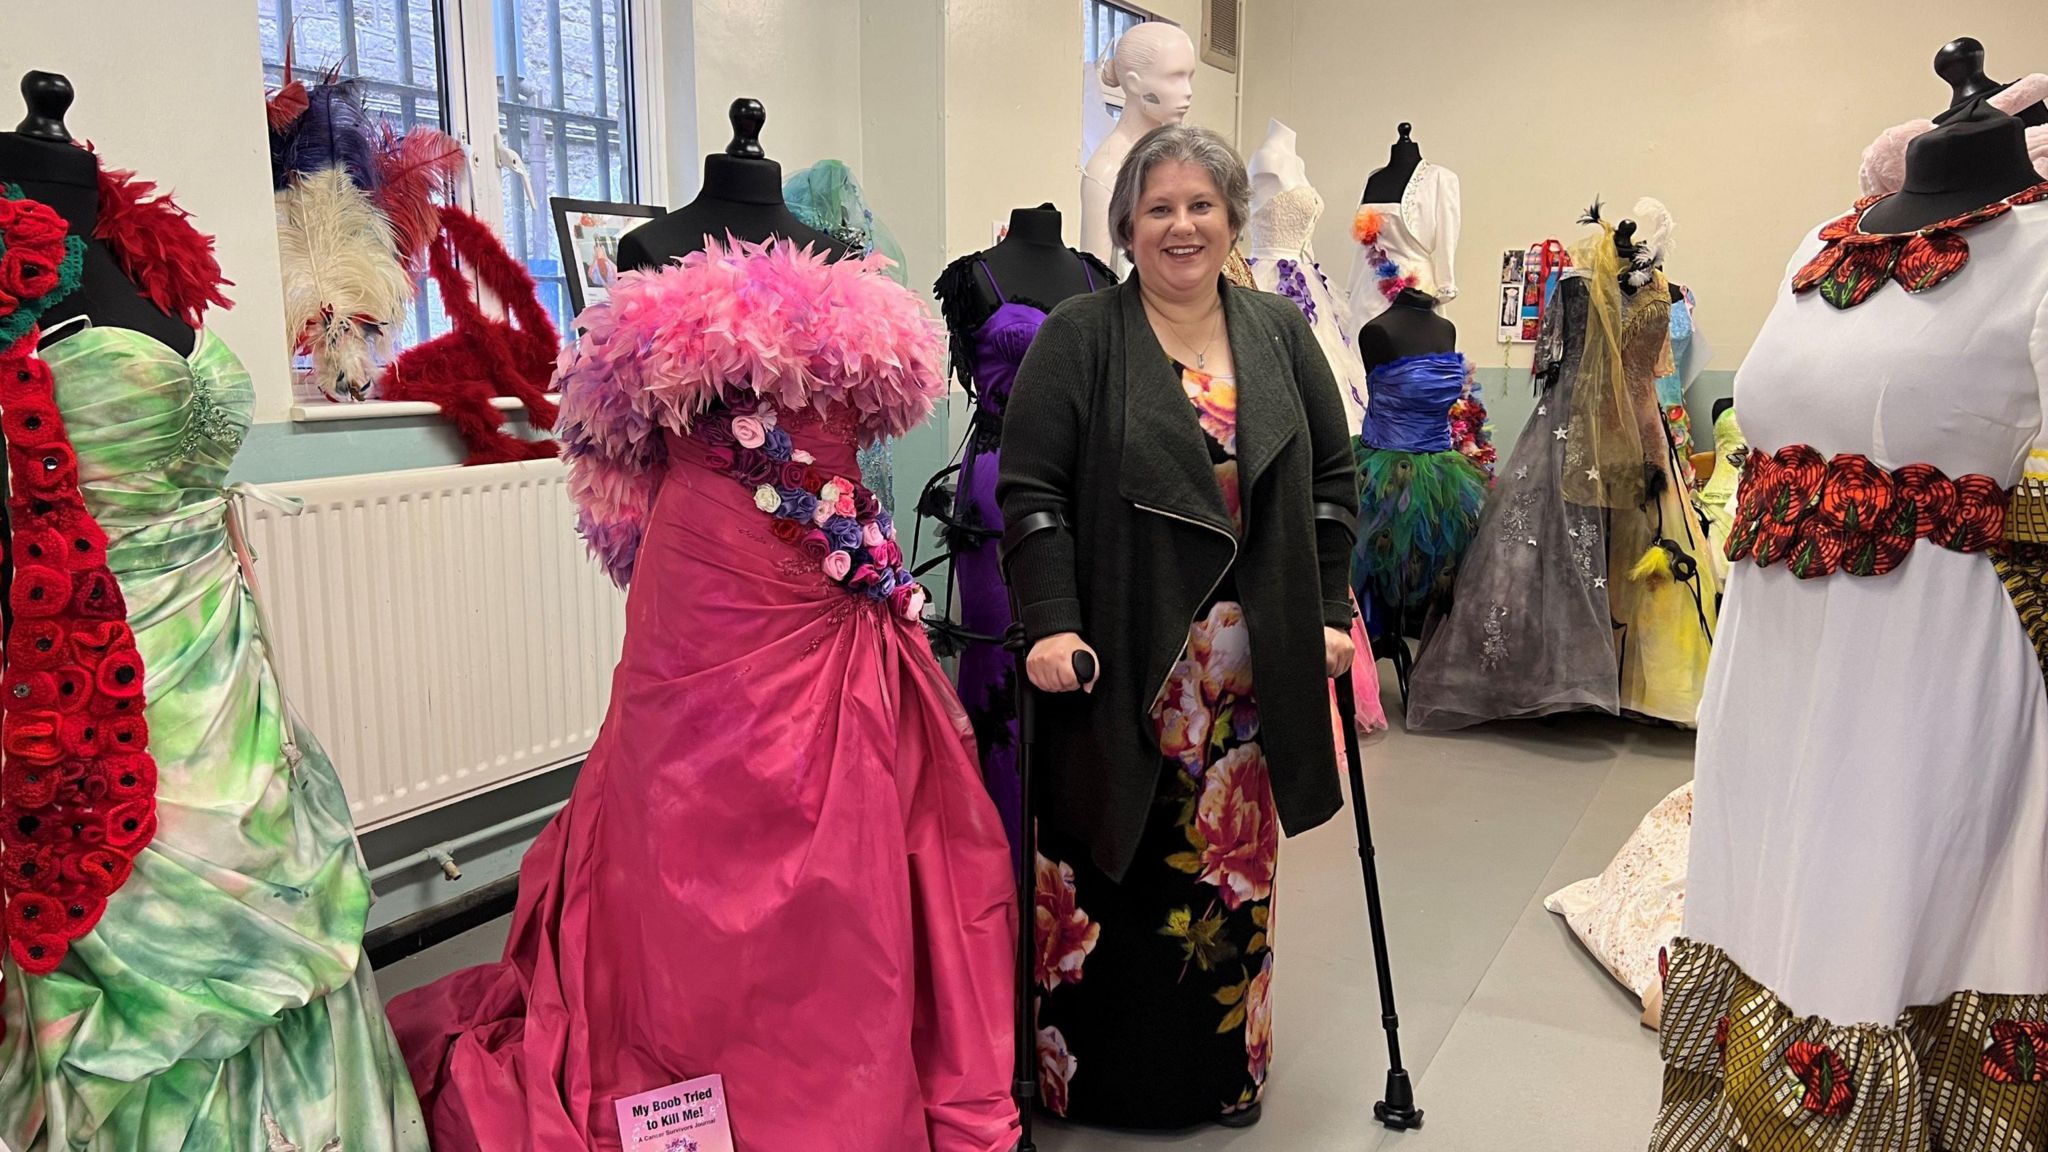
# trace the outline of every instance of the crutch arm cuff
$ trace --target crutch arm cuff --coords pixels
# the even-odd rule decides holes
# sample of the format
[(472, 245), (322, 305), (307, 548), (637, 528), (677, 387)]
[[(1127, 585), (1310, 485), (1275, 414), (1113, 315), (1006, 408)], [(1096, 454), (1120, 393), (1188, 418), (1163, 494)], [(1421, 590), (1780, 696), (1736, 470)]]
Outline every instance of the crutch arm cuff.
[(1040, 532), (1052, 530), (1064, 530), (1067, 526), (1065, 517), (1057, 511), (1046, 510), (1030, 513), (1007, 525), (1004, 531), (1001, 547), (1001, 561), (1006, 574), (1010, 571), (1016, 552), (1025, 541)]
[(1358, 527), (1356, 511), (1333, 503), (1317, 502), (1314, 506), (1315, 520), (1331, 522), (1355, 541), (1357, 537)]

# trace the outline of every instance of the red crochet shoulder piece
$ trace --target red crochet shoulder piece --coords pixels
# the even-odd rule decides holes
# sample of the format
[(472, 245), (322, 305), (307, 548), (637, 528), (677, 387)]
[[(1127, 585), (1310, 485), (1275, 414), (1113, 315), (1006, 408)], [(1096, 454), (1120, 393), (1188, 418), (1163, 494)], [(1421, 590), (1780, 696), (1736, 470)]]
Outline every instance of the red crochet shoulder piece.
[(155, 306), (194, 330), (202, 326), (205, 310), (211, 305), (226, 310), (233, 305), (220, 289), (233, 283), (224, 277), (214, 254), (215, 240), (192, 225), (189, 215), (166, 193), (158, 193), (154, 182), (141, 179), (135, 173), (101, 166), (99, 170), (99, 216), (93, 235), (106, 246), (122, 270)]
[(78, 463), (55, 401), (50, 368), (35, 355), (41, 311), (77, 285), (83, 247), (53, 210), (32, 201), (0, 198), (0, 286), (9, 290), (0, 304), (0, 423), (5, 432), (14, 572), (8, 594), (14, 618), (6, 639), (6, 671), (0, 677), (0, 899), (7, 948), (23, 971), (44, 975), (57, 968), (72, 942), (91, 931), (156, 830), (156, 765), (147, 750), (143, 668), (117, 579), (108, 566), (107, 537), (91, 515), (80, 493)]

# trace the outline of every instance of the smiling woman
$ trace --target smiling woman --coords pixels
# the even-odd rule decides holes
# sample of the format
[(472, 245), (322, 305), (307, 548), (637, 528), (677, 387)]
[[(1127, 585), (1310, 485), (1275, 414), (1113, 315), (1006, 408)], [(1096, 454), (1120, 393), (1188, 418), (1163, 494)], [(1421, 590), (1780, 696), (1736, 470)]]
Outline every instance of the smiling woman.
[[(1220, 137), (1203, 129), (1169, 125), (1138, 140), (1116, 178), (1109, 227), (1137, 271), (1125, 284), (1064, 302), (1047, 317), (1020, 368), (1009, 400), (1000, 486), (1005, 556), (1028, 639), (1027, 676), (1047, 696), (1038, 728), (1048, 784), (1040, 810), (1037, 973), (1040, 1081), (1046, 1107), (1073, 1120), (1127, 1127), (1176, 1128), (1212, 1121), (1240, 1127), (1258, 1120), (1270, 1056), (1271, 910), (1280, 837), (1318, 825), (1340, 807), (1324, 678), (1351, 663), (1346, 575), (1356, 500), (1346, 417), (1327, 361), (1297, 308), (1283, 297), (1224, 285), (1219, 274), (1249, 213), (1246, 169)], [(1096, 652), (1100, 678), (1078, 692), (1071, 657)]]

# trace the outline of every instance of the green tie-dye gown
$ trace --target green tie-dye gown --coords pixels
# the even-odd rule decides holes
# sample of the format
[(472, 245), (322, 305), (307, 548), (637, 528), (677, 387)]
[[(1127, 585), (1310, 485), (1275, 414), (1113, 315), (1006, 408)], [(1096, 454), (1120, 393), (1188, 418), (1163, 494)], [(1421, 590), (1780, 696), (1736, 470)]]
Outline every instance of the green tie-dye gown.
[(79, 462), (84, 501), (110, 537), (110, 566), (120, 582), (145, 668), (150, 749), (159, 765), (159, 830), (93, 931), (74, 943), (58, 971), (40, 978), (7, 963), (0, 991), (0, 1140), (18, 1152), (83, 1148), (101, 1152), (396, 1152), (427, 1147), (412, 1087), (385, 1019), (361, 944), (370, 893), (335, 770), (309, 734), (294, 724), (298, 763), (285, 753), (287, 714), (227, 529), (226, 473), (249, 423), (253, 392), (246, 370), (220, 340), (202, 332), (190, 359), (131, 329), (96, 328), (72, 336), (43, 351)]

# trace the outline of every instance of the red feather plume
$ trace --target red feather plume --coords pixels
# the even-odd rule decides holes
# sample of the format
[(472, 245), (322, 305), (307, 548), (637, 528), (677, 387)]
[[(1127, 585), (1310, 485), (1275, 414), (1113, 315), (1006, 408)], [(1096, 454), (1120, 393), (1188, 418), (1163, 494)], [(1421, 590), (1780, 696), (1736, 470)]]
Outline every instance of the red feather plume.
[[(552, 429), (558, 409), (546, 396), (560, 342), (548, 312), (538, 301), (535, 281), (482, 221), (450, 205), (439, 208), (440, 233), (430, 247), (430, 265), (452, 325), (448, 332), (403, 352), (385, 368), (379, 394), (385, 399), (435, 402), (464, 440), (469, 465), (554, 457), (559, 445), (553, 440), (525, 441), (502, 430), (506, 418), (489, 403), (498, 394), (521, 399), (533, 428)], [(469, 264), (477, 287), (497, 300), (509, 315), (503, 318), (485, 314), (470, 283), (462, 277), (458, 261)]]
[(124, 273), (156, 307), (190, 327), (199, 328), (207, 307), (232, 308), (232, 302), (220, 289), (233, 284), (223, 276), (214, 252), (214, 239), (190, 224), (190, 214), (178, 206), (167, 193), (158, 193), (154, 182), (140, 179), (132, 172), (101, 167), (98, 172), (99, 217), (93, 234), (109, 251)]
[(427, 250), (440, 228), (437, 200), (452, 199), (455, 178), (463, 163), (463, 149), (453, 137), (429, 127), (416, 127), (399, 137), (386, 125), (378, 154), (379, 186), (372, 198), (391, 223), (397, 255), (409, 279), (416, 282), (425, 266)]

